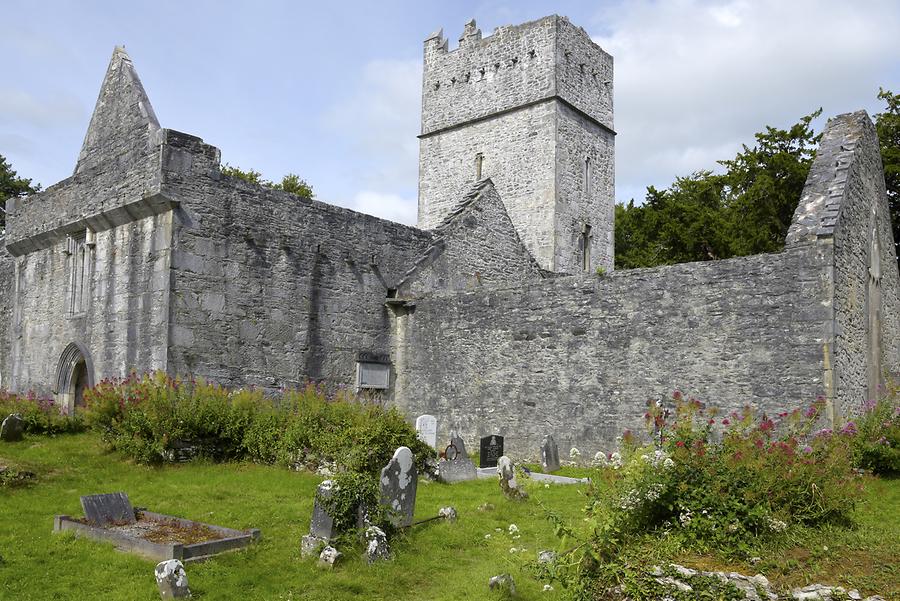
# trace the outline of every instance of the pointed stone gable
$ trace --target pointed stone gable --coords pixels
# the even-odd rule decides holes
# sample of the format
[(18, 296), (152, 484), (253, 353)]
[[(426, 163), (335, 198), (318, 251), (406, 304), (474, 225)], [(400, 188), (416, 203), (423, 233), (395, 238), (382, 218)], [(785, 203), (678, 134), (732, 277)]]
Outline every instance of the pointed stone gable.
[(130, 58), (122, 47), (115, 47), (83, 144), (75, 170), (76, 175), (83, 173), (100, 164), (110, 161), (127, 164), (155, 145), (160, 126), (155, 114)]

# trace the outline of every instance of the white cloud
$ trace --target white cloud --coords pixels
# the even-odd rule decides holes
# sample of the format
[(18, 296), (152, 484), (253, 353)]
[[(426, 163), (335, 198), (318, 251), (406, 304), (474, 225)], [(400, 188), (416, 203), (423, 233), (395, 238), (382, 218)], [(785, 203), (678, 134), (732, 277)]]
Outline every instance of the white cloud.
[(332, 107), (325, 116), (325, 123), (328, 128), (348, 141), (359, 167), (352, 175), (357, 189), (407, 191), (416, 189), (418, 177), (418, 135), (420, 126), (421, 60), (394, 60), (376, 59), (366, 63), (357, 84), (349, 96)]
[(353, 199), (350, 208), (371, 215), (385, 219), (410, 225), (415, 225), (417, 213), (417, 201), (403, 198), (395, 194), (365, 190), (356, 194)]
[(753, 134), (768, 125), (786, 127), (822, 105), (826, 116), (878, 105), (875, 96), (879, 84), (888, 87), (897, 83), (878, 79), (897, 67), (900, 54), (900, 5), (894, 2), (853, 3), (840, 0), (702, 2), (698, 0), (662, 2), (639, 0), (620, 4), (598, 16), (609, 33), (594, 39), (615, 57), (615, 101), (617, 140), (617, 189), (632, 192), (651, 184), (666, 187), (676, 176), (715, 166), (715, 160), (731, 158), (742, 143), (753, 144)]

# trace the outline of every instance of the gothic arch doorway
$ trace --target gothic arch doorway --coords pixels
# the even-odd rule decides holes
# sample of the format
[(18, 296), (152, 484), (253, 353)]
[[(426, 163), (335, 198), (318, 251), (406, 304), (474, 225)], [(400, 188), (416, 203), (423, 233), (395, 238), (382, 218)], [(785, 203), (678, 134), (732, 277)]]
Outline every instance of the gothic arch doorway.
[(57, 405), (63, 410), (71, 414), (84, 407), (84, 389), (94, 386), (94, 371), (89, 352), (83, 345), (73, 342), (67, 346), (60, 357), (57, 368), (55, 393)]

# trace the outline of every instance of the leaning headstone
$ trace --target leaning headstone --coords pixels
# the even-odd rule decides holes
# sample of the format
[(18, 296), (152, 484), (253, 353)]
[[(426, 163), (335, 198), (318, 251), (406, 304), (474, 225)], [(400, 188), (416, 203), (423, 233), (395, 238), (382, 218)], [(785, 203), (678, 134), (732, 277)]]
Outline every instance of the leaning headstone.
[(479, 463), (481, 468), (490, 467), (496, 467), (499, 459), (504, 453), (504, 436), (492, 435), (481, 438), (480, 445)]
[(506, 456), (501, 456), (498, 462), (498, 477), (500, 486), (502, 491), (507, 498), (516, 500), (527, 498), (527, 493), (520, 487), (515, 478), (514, 466), (511, 460)]
[(380, 490), (381, 504), (389, 508), (390, 515), (389, 519), (394, 526), (400, 528), (407, 527), (412, 524), (416, 498), (417, 480), (417, 472), (413, 454), (408, 447), (401, 446), (395, 452), (391, 460), (381, 471), (380, 484)]
[(306, 557), (317, 554), (335, 535), (334, 521), (324, 507), (324, 502), (331, 497), (333, 490), (333, 481), (325, 479), (317, 488), (311, 520), (309, 533), (301, 538), (301, 556)]
[(191, 598), (186, 572), (181, 561), (176, 559), (171, 559), (162, 562), (157, 565), (155, 569), (155, 575), (159, 590), (160, 595), (163, 600), (170, 599), (176, 599)]
[(426, 414), (417, 417), (415, 426), (419, 439), (428, 444), (433, 448), (436, 448), (437, 444), (437, 421), (435, 417), (431, 415)]
[(552, 435), (547, 434), (543, 439), (541, 446), (541, 462), (542, 468), (545, 473), (550, 473), (560, 469), (560, 463), (558, 447)]
[(457, 435), (454, 430), (451, 434), (450, 446), (447, 448), (453, 447), (456, 457), (448, 457), (448, 459), (453, 459), (461, 457), (469, 458), (467, 453), (463, 439)]
[(126, 493), (122, 492), (81, 496), (80, 501), (87, 521), (92, 524), (101, 525), (112, 523), (134, 523), (136, 519), (134, 510)]
[(4, 419), (0, 425), (0, 440), (7, 442), (15, 442), (23, 439), (24, 422), (19, 414), (11, 414)]
[(390, 550), (388, 544), (387, 537), (384, 531), (375, 526), (369, 526), (365, 532), (365, 536), (367, 544), (365, 554), (366, 559), (369, 564), (379, 560), (385, 560), (390, 559)]

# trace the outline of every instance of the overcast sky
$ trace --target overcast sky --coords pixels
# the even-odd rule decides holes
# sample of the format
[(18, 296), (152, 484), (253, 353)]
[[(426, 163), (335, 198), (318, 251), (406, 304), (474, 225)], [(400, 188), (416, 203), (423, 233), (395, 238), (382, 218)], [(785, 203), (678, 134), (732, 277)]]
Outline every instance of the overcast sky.
[(47, 186), (71, 174), (114, 45), (126, 46), (162, 126), (196, 135), (221, 149), (224, 163), (256, 169), (272, 180), (294, 171), (312, 183), (319, 199), (399, 221), (415, 223), (422, 41), (441, 26), (454, 48), (465, 21), (474, 17), (486, 36), (498, 25), (519, 23), (555, 12), (569, 17), (615, 58), (616, 200), (641, 199), (647, 185), (668, 186), (675, 176), (715, 166), (715, 160), (729, 158), (766, 125), (786, 127), (821, 106), (826, 116), (863, 108), (872, 114), (882, 109), (875, 96), (879, 86), (900, 92), (900, 1), (825, 0), (569, 2), (541, 2), (524, 0), (335, 2), (265, 1), (250, 2), (165, 0), (119, 2), (2, 0), (0, 12), (6, 25), (0, 43), (4, 68), (0, 80), (0, 151), (20, 174)]

